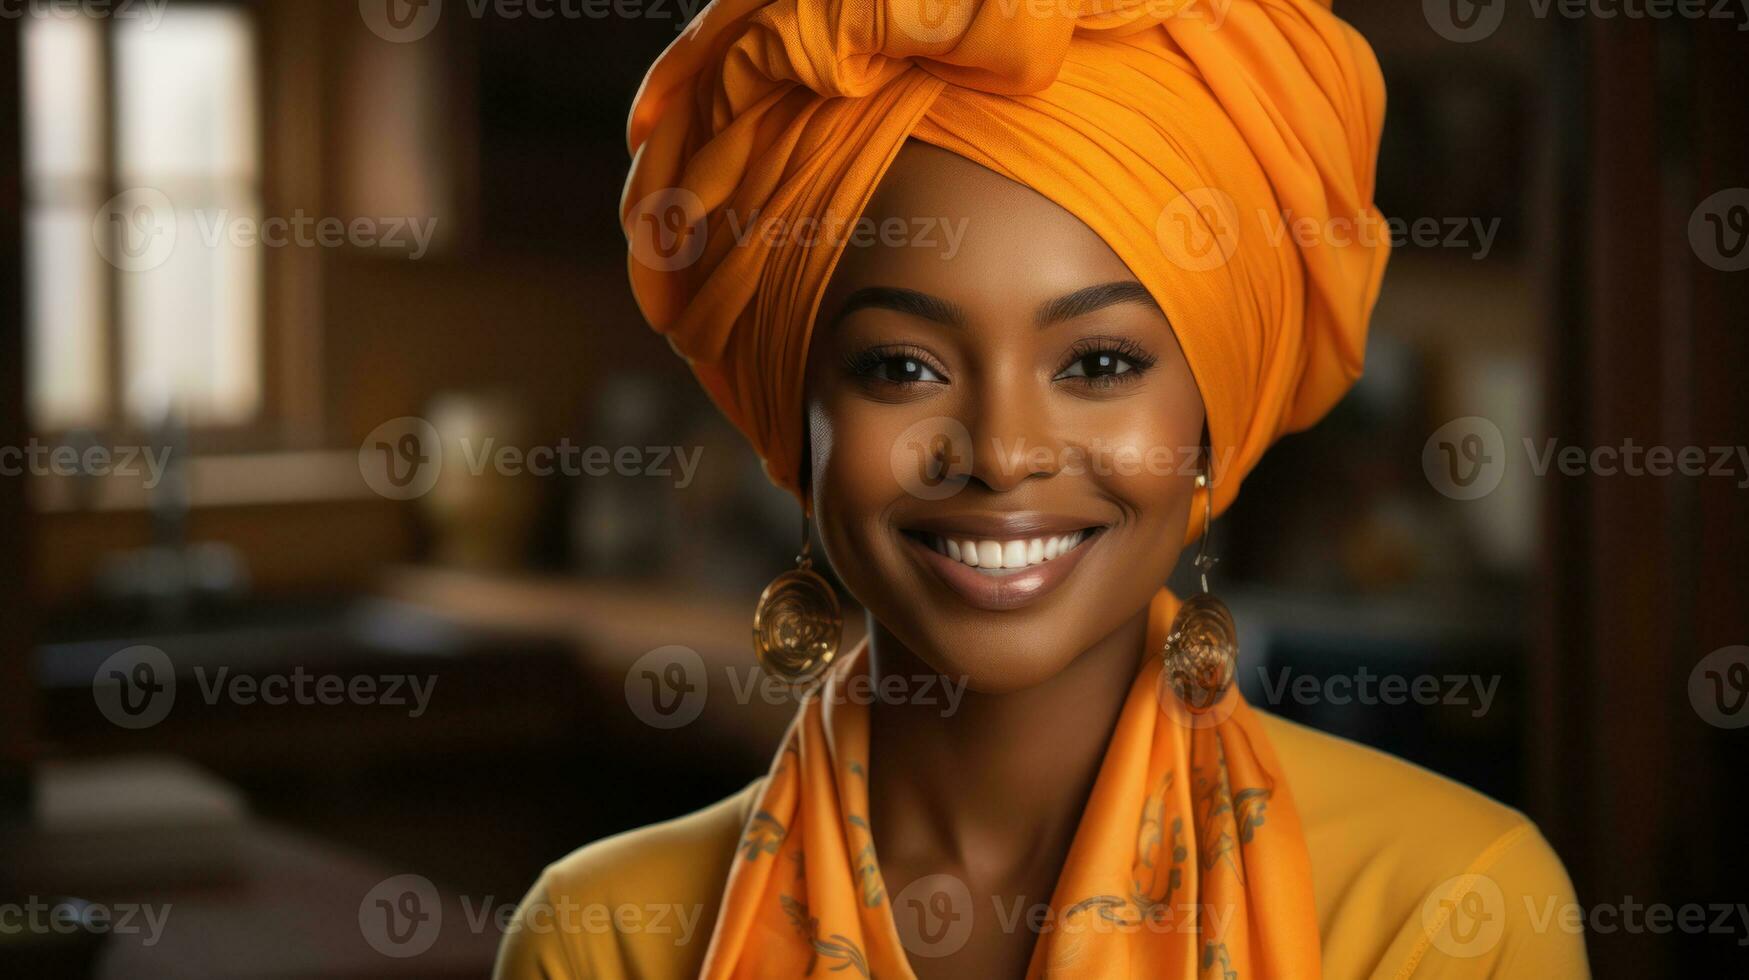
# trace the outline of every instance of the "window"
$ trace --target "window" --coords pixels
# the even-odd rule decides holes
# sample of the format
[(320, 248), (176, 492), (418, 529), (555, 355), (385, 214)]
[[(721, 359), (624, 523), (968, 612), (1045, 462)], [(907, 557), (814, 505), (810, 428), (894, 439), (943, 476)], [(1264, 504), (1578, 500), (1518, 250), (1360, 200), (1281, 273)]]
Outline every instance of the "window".
[(25, 178), (28, 278), (29, 406), (36, 431), (145, 426), (170, 417), (194, 427), (242, 426), (256, 420), (263, 402), (261, 250), (235, 244), (230, 229), (258, 223), (263, 206), (255, 22), (238, 7), (204, 4), (169, 6), (154, 18), (41, 15), (24, 22)]

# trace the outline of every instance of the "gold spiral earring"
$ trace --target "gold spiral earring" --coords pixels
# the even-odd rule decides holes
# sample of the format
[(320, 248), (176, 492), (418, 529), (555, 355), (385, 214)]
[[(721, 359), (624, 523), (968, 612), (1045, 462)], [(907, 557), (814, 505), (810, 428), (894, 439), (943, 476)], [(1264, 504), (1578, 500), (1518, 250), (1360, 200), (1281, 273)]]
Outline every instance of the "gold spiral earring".
[(770, 676), (793, 687), (809, 685), (820, 677), (838, 654), (843, 624), (840, 602), (831, 584), (812, 567), (808, 512), (804, 508), (802, 544), (794, 568), (779, 575), (764, 590), (755, 609), (752, 632), (754, 652), (762, 669)]
[(1234, 620), (1226, 605), (1209, 592), (1207, 574), (1218, 560), (1208, 554), (1208, 544), (1212, 522), (1212, 491), (1206, 471), (1197, 475), (1196, 486), (1205, 491), (1205, 526), (1195, 564), (1200, 573), (1201, 591), (1181, 604), (1164, 643), (1163, 656), (1166, 675), (1177, 697), (1191, 713), (1198, 714), (1207, 711), (1221, 700), (1236, 676), (1238, 642)]

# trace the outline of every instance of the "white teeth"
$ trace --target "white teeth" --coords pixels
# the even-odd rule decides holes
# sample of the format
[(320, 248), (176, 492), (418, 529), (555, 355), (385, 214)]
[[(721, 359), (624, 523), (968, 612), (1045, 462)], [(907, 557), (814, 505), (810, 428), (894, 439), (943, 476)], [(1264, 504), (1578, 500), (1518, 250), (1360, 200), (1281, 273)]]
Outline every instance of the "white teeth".
[(998, 568), (1003, 566), (1003, 547), (1001, 543), (993, 540), (982, 540), (977, 543), (979, 567)]
[(932, 534), (923, 535), (926, 543), (935, 551), (971, 567), (994, 570), (1023, 568), (1054, 559), (1074, 549), (1089, 533), (1082, 531), (1051, 537), (1007, 540), (979, 539), (952, 539)]

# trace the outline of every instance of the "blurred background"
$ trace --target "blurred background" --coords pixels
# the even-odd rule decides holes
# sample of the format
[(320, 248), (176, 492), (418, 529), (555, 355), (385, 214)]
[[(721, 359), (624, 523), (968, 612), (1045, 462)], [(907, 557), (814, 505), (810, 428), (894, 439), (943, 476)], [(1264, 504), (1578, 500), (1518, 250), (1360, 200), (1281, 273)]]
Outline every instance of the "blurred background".
[[(0, 1), (0, 782), (0, 975), (27, 977), (481, 977), (489, 972), (500, 921), (546, 863), (593, 839), (714, 802), (761, 773), (795, 704), (760, 687), (747, 641), (753, 600), (793, 556), (798, 515), (632, 304), (618, 219), (626, 113), (643, 71), (697, 10), (692, 0), (235, 0)], [(1373, 326), (1366, 379), (1327, 421), (1275, 449), (1216, 528), (1219, 591), (1239, 615), (1252, 703), (1417, 761), (1531, 814), (1565, 860), (1585, 909), (1749, 902), (1739, 801), (1749, 705), (1749, 407), (1749, 173), (1746, 12), (1734, 6), (1345, 1), (1337, 6), (1378, 51), (1390, 97), (1377, 196), (1397, 244)], [(1741, 975), (1749, 918), (1721, 928), (1593, 931), (1597, 976)]]

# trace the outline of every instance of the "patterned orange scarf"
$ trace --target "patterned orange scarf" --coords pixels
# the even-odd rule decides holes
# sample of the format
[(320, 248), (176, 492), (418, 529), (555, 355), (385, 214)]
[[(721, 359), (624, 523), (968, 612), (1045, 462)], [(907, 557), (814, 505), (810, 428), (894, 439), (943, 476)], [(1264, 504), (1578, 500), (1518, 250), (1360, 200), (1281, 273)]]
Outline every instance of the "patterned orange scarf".
[[(1161, 660), (1150, 655), (1131, 688), (1036, 942), (1029, 978), (1314, 978), (1320, 975), (1319, 939), (1307, 852), (1291, 795), (1261, 725), (1235, 688), (1204, 716), (1186, 715), (1161, 680)], [(895, 905), (879, 870), (868, 818), (868, 707), (840, 694), (849, 676), (866, 669), (866, 642), (842, 662), (798, 714), (743, 834), (701, 976), (715, 980), (839, 975), (896, 980), (913, 976), (896, 916), (940, 917), (907, 924), (911, 952), (927, 955), (952, 952), (949, 932), (968, 917), (998, 914), (946, 889)], [(1148, 650), (1159, 650), (1178, 602), (1164, 589), (1150, 607)]]

